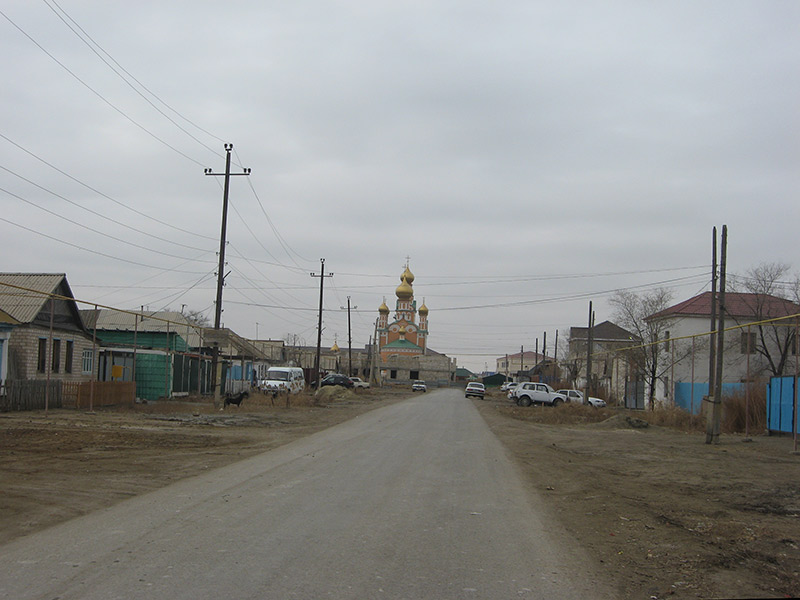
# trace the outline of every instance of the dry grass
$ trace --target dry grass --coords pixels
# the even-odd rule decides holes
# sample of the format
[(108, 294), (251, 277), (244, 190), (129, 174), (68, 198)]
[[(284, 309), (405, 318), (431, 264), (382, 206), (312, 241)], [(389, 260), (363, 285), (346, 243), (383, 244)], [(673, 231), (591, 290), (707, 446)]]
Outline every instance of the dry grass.
[[(505, 393), (493, 390), (487, 393), (487, 399), (499, 402), (501, 411), (518, 419), (546, 424), (576, 424), (601, 422), (616, 415), (622, 414), (647, 421), (651, 425), (687, 432), (691, 431), (704, 432), (706, 427), (705, 415), (693, 415), (683, 409), (675, 407), (659, 407), (653, 410), (633, 411), (617, 407), (608, 407), (599, 409), (588, 406), (573, 404), (563, 404), (556, 407), (545, 406), (517, 407), (507, 400)], [(723, 433), (745, 433), (746, 420), (748, 426), (747, 431), (751, 434), (760, 434), (766, 431), (766, 391), (764, 385), (752, 385), (748, 396), (743, 392), (738, 394), (728, 395), (723, 398), (723, 421), (721, 425)], [(502, 406), (503, 401), (508, 401), (508, 406)]]
[(767, 427), (766, 410), (767, 399), (765, 385), (754, 384), (749, 386), (749, 393), (743, 392), (723, 397), (723, 409), (722, 432), (727, 433), (742, 433), (746, 431), (753, 434), (760, 434), (765, 432)]

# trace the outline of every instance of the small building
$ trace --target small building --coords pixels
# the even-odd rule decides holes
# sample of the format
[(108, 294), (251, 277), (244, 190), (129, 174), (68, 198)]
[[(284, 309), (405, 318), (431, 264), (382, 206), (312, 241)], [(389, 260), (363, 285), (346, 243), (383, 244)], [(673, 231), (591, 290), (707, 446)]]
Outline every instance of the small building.
[[(591, 328), (592, 353), (591, 366), (593, 394), (602, 391), (606, 398), (620, 399), (625, 395), (626, 381), (635, 378), (634, 369), (623, 349), (638, 345), (640, 341), (636, 335), (610, 321), (605, 321)], [(587, 359), (589, 327), (571, 327), (568, 342), (568, 354), (566, 359), (561, 361), (562, 371), (561, 375), (573, 387), (584, 389), (587, 383)]]
[(532, 351), (523, 351), (506, 355), (496, 359), (496, 372), (506, 375), (512, 380), (518, 380), (521, 375), (527, 373), (545, 358), (543, 354)]
[(12, 382), (33, 382), (78, 383), (93, 380), (95, 366), (93, 342), (84, 325), (65, 274), (25, 273), (1, 273), (0, 278), (0, 381), (3, 393)]

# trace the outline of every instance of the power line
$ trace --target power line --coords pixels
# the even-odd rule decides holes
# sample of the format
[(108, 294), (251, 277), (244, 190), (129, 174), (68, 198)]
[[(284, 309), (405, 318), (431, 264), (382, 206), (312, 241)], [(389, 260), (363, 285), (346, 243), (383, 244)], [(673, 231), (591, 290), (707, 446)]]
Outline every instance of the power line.
[(216, 240), (216, 238), (199, 234), (195, 232), (180, 228), (172, 224), (158, 219), (131, 207), (87, 184), (52, 164), (9, 138), (0, 131), (0, 137), (38, 161), (78, 184), (125, 209), (171, 229), (194, 236), (209, 240)]
[[(102, 236), (127, 245), (158, 254), (169, 257), (184, 260), (193, 260), (189, 258), (171, 254), (153, 249), (149, 247), (127, 241), (107, 233), (98, 230), (59, 214), (51, 210), (41, 206), (32, 201), (22, 197), (4, 188), (0, 187), (1, 191), (27, 204), (72, 224)], [(56, 193), (30, 182), (45, 191), (59, 198), (77, 206), (83, 208), (79, 205)], [(131, 227), (128, 228), (162, 241), (169, 241), (157, 236), (151, 235)], [(207, 250), (200, 248), (196, 248), (179, 244), (181, 246), (200, 251), (207, 252)], [(90, 212), (99, 216), (106, 218), (93, 211), (86, 209)], [(109, 220), (120, 225), (124, 225), (110, 218)], [(8, 170), (4, 167), (0, 166), (0, 169)]]
[(176, 148), (139, 123), (80, 78), (76, 73), (71, 70), (40, 44), (1, 10), (0, 15), (2, 16), (21, 33), (57, 64), (107, 105), (135, 126), (174, 152), (199, 166), (203, 166), (203, 163), (195, 159)]
[(198, 275), (203, 274), (199, 272), (180, 270), (176, 268), (169, 269), (165, 269), (159, 266), (151, 265), (119, 257), (80, 246), (35, 230), (2, 217), (0, 217), (0, 221), (4, 222), (40, 236), (77, 249), (94, 254), (129, 264), (158, 270), (164, 272), (176, 272), (193, 274)]
[[(43, 0), (72, 31), (88, 45), (93, 52), (119, 76), (123, 77), (101, 57), (99, 55), (95, 49), (96, 48), (106, 56), (129, 77), (138, 85), (165, 107), (186, 122), (200, 131), (220, 142), (226, 141), (198, 125), (172, 107), (146, 86), (123, 66), (95, 40), (54, 0), (50, 0), (66, 18), (78, 28), (82, 35), (78, 34), (50, 5), (47, 0)], [(220, 156), (218, 152), (203, 143), (192, 135), (187, 134), (193, 139), (211, 151), (211, 152)], [(91, 47), (82, 36), (91, 41), (95, 48)], [(183, 132), (185, 130), (176, 124)], [(170, 118), (169, 120), (174, 123)]]

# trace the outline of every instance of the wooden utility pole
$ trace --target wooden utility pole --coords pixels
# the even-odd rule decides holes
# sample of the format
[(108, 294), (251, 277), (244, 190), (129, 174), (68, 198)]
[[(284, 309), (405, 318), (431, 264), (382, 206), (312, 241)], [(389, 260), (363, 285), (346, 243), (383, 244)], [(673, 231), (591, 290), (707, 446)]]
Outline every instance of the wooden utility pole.
[[(225, 143), (224, 147), (226, 152), (226, 164), (224, 173), (214, 173), (211, 168), (206, 168), (204, 172), (206, 176), (224, 176), (223, 202), (217, 282), (214, 330), (220, 330), (222, 306), (222, 292), (224, 285), (224, 279), (227, 218), (230, 176), (235, 175), (249, 176), (251, 169), (245, 168), (242, 173), (230, 173), (232, 144)], [(221, 395), (222, 365), (219, 359), (219, 337), (213, 347), (212, 360), (212, 380), (214, 388), (214, 404), (217, 408)]]
[(715, 380), (715, 395), (710, 397), (712, 404), (712, 409), (709, 413), (710, 417), (707, 422), (706, 443), (718, 444), (720, 431), (722, 408), (722, 385), (724, 350), (724, 339), (725, 317), (726, 270), (727, 226), (723, 225), (721, 239), (720, 260), (719, 303), (717, 335), (717, 346)]
[(324, 281), (326, 277), (332, 277), (334, 273), (325, 274), (325, 259), (321, 257), (321, 272), (319, 276), (314, 273), (310, 273), (311, 276), (320, 279), (319, 311), (318, 320), (318, 335), (314, 371), (316, 378), (316, 388), (320, 389), (320, 364), (321, 344), (322, 324), (323, 302), (323, 295)]

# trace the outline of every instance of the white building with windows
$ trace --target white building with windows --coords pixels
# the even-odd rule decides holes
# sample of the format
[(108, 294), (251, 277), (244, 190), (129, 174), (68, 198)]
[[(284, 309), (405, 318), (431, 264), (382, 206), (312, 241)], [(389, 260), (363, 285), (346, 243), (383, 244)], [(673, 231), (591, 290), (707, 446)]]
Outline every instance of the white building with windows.
[[(798, 359), (795, 337), (796, 319), (786, 318), (800, 314), (800, 305), (782, 298), (763, 294), (741, 293), (727, 293), (725, 300), (725, 328), (737, 327), (724, 332), (723, 375), (723, 394), (727, 385), (731, 390), (749, 381), (763, 381), (781, 371), (794, 373), (794, 361)], [(711, 292), (706, 292), (649, 316), (648, 320), (662, 319), (666, 321), (664, 340), (661, 344), (656, 400), (667, 403), (673, 403), (698, 412), (703, 395), (708, 394), (709, 366), (709, 332), (711, 328)], [(771, 319), (782, 319), (772, 323), (758, 324)]]

